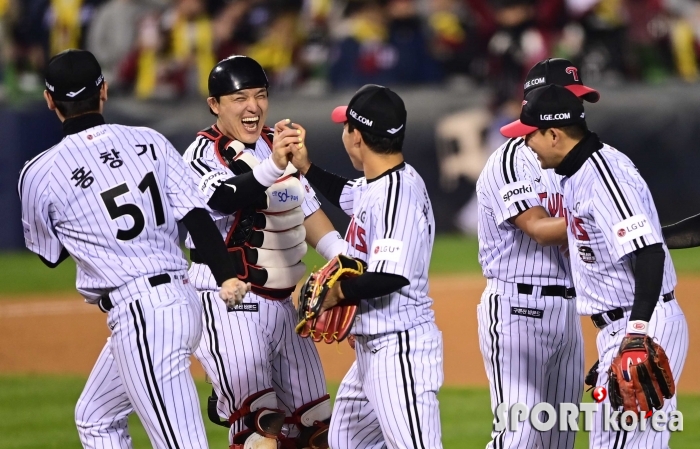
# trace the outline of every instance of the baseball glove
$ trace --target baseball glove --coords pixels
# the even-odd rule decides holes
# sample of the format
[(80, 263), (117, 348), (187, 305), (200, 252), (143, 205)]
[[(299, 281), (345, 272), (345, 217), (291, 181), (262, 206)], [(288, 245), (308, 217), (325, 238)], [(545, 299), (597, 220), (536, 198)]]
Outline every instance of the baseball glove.
[(655, 409), (662, 409), (664, 402), (664, 398), (669, 399), (675, 394), (675, 385), (668, 359), (662, 347), (652, 340), (649, 336), (643, 335), (628, 334), (622, 341), (618, 354), (613, 361), (608, 373), (609, 378), (608, 389), (611, 405), (616, 409), (622, 406), (624, 411), (645, 412)]
[(344, 340), (348, 335), (356, 313), (357, 304), (346, 301), (321, 313), (321, 308), (328, 293), (335, 283), (341, 280), (358, 276), (364, 272), (365, 266), (363, 261), (342, 255), (338, 255), (329, 261), (319, 270), (310, 275), (300, 290), (298, 305), (298, 315), (299, 321), (295, 331), (302, 337), (310, 337), (316, 342), (323, 341), (328, 344)]

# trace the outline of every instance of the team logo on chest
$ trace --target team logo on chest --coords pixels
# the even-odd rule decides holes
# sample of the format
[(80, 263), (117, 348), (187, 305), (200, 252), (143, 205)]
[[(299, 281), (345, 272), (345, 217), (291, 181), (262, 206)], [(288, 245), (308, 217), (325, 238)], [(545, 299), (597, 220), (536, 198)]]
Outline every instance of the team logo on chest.
[(578, 249), (580, 259), (585, 263), (590, 264), (594, 263), (596, 262), (596, 258), (594, 253), (591, 247), (587, 246), (580, 246)]

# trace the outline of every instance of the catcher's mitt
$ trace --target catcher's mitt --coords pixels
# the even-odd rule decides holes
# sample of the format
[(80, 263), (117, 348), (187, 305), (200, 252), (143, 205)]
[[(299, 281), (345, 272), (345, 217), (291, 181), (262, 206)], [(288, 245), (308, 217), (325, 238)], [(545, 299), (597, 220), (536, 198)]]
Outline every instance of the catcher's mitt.
[(328, 261), (319, 271), (310, 274), (310, 275), (300, 290), (298, 305), (298, 314), (299, 322), (296, 328), (296, 332), (303, 337), (310, 337), (316, 342), (323, 341), (327, 343), (339, 342), (345, 339), (349, 333), (357, 308), (357, 304), (344, 302), (321, 313), (320, 311), (326, 296), (335, 283), (341, 280), (361, 275), (366, 268), (363, 261), (342, 255), (339, 255)]
[(613, 361), (608, 373), (609, 378), (608, 389), (611, 405), (615, 408), (623, 407), (624, 411), (645, 412), (655, 409), (662, 409), (664, 402), (664, 398), (669, 399), (675, 394), (675, 385), (668, 359), (662, 347), (652, 340), (649, 336), (643, 335), (628, 334), (622, 341), (619, 352)]

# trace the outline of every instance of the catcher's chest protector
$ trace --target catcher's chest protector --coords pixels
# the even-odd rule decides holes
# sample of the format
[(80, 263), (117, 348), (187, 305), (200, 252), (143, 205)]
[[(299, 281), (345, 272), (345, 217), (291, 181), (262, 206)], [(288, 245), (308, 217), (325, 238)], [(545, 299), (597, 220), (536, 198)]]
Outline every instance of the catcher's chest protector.
[[(290, 163), (283, 175), (258, 198), (254, 201), (254, 205), (236, 212), (236, 218), (227, 235), (225, 241), (236, 265), (239, 279), (252, 283), (253, 292), (271, 299), (284, 299), (290, 296), (298, 282), (305, 273), (305, 265), (300, 261), (307, 249), (305, 241), (304, 214), (301, 208), (304, 197), (304, 188), (299, 179), (299, 173)], [(232, 145), (233, 141), (222, 133), (214, 126), (198, 134), (213, 141), (217, 156), (221, 163), (238, 175), (251, 171), (259, 162), (254, 155), (247, 151), (240, 149), (240, 145)], [(272, 143), (272, 131), (266, 127), (261, 136), (267, 146), (271, 149)]]

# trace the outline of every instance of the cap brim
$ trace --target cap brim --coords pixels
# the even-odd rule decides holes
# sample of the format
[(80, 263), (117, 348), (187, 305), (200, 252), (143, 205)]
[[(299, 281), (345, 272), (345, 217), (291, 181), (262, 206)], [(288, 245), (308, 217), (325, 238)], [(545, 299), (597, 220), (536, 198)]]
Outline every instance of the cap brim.
[(513, 122), (500, 128), (500, 131), (503, 136), (510, 138), (517, 138), (525, 136), (537, 130), (539, 128), (523, 124), (519, 119)]
[(591, 103), (595, 103), (599, 101), (600, 97), (600, 93), (594, 89), (588, 87), (584, 85), (573, 84), (565, 86), (566, 88), (580, 98)]
[(344, 123), (347, 121), (347, 117), (346, 113), (348, 106), (338, 106), (332, 111), (331, 118), (335, 123)]

